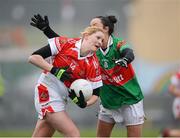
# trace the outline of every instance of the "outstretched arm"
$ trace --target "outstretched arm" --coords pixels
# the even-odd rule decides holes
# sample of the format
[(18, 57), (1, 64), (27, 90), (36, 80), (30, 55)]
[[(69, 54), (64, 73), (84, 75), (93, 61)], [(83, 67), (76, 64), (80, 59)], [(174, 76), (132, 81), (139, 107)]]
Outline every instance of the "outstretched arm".
[(124, 48), (126, 49), (122, 50), (121, 54), (121, 58), (115, 61), (115, 63), (123, 67), (126, 67), (127, 68), (129, 63), (131, 63), (134, 59), (134, 57), (133, 50), (129, 48)]
[(49, 23), (48, 16), (44, 16), (44, 18), (39, 14), (35, 15), (33, 15), (35, 16), (31, 18), (31, 22), (30, 25), (32, 25), (32, 26), (37, 28), (42, 31), (43, 31), (44, 34), (49, 38), (59, 37), (59, 35), (53, 31), (49, 25)]

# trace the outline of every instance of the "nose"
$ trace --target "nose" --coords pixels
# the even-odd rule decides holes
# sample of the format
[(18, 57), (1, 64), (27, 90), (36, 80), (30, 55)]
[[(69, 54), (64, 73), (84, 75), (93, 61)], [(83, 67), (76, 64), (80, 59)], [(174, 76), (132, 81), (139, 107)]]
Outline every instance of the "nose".
[(100, 46), (102, 46), (103, 42), (104, 41), (100, 39), (99, 42)]

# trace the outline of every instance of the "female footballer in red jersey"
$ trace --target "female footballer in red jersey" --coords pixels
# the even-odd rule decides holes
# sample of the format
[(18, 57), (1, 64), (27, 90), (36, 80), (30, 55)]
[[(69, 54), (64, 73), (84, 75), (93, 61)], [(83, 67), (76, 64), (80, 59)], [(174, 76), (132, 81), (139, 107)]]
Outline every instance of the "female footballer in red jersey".
[[(101, 101), (100, 110), (98, 118), (97, 129), (97, 137), (110, 137), (113, 129), (116, 123), (122, 123), (126, 126), (127, 130), (127, 137), (141, 137), (142, 129), (145, 117), (144, 113), (143, 104), (143, 99), (144, 97), (138, 82), (133, 68), (131, 64), (134, 58), (133, 50), (129, 46), (122, 38), (118, 38), (113, 35), (114, 29), (114, 25), (118, 20), (113, 16), (97, 16), (90, 21), (90, 26), (95, 26), (103, 29), (105, 36), (102, 47), (95, 52), (99, 60), (102, 76), (103, 82), (103, 86), (101, 87), (100, 96)], [(44, 19), (38, 14), (32, 18), (31, 25), (43, 31), (45, 35), (50, 38), (60, 35), (57, 34), (50, 28), (47, 16), (44, 17)]]
[[(97, 101), (99, 93), (99, 89), (102, 85), (101, 72), (100, 73), (99, 63), (95, 53), (102, 45), (102, 42), (104, 38), (104, 34), (101, 28), (93, 27), (87, 27), (82, 34), (82, 38), (69, 38), (61, 36), (54, 38), (48, 40), (49, 44), (46, 46), (34, 52), (29, 58), (29, 62), (40, 68), (44, 70), (44, 71), (41, 75), (35, 88), (35, 106), (38, 113), (38, 120), (35, 129), (33, 133), (33, 137), (50, 137), (54, 134), (55, 130), (62, 133), (66, 137), (81, 137), (78, 129), (66, 112), (65, 109), (67, 102), (68, 95), (79, 107), (84, 108), (91, 105)], [(68, 89), (73, 81), (81, 78), (86, 79), (90, 81), (92, 85), (93, 89), (93, 96), (86, 102), (82, 93), (80, 91), (80, 95), (78, 98), (74, 92), (69, 90)], [(50, 61), (44, 60), (48, 57), (50, 57)]]

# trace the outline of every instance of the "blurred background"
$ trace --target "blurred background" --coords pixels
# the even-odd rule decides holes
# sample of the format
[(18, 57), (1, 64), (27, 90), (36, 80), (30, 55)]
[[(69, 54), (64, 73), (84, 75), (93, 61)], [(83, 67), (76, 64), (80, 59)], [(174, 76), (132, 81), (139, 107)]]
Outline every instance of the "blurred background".
[[(133, 63), (139, 82), (143, 90), (145, 97), (144, 102), (144, 106), (147, 119), (144, 125), (146, 131), (155, 129), (158, 131), (165, 127), (176, 127), (180, 122), (174, 120), (172, 112), (172, 102), (174, 98), (168, 91), (168, 86), (170, 77), (180, 66), (180, 0), (95, 0), (5, 0), (0, 0), (0, 86), (0, 136), (6, 135), (2, 131), (10, 132), (6, 136), (12, 136), (10, 135), (14, 130), (21, 131), (29, 131), (30, 137), (37, 119), (33, 101), (34, 89), (35, 84), (41, 72), (42, 71), (27, 62), (28, 56), (34, 51), (47, 44), (47, 39), (42, 32), (30, 25), (31, 17), (35, 14), (47, 15), (49, 17), (50, 25), (58, 34), (73, 37), (79, 36), (81, 31), (87, 26), (92, 18), (99, 15), (115, 15), (118, 20), (115, 30), (115, 35), (123, 38), (130, 43), (134, 51), (136, 57)], [(83, 110), (70, 103), (67, 109), (70, 115), (80, 128), (96, 129), (96, 119), (97, 121), (98, 104)], [(158, 132), (154, 132), (154, 134), (144, 134), (144, 136), (156, 136)], [(122, 125), (118, 125), (119, 131)], [(95, 129), (92, 133), (95, 135)], [(14, 136), (18, 136), (16, 133)]]

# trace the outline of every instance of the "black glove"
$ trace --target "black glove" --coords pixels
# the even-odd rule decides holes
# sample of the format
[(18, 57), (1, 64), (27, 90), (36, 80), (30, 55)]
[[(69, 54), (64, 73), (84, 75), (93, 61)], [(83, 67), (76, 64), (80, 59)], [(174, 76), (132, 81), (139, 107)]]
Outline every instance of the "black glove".
[(124, 57), (125, 58), (121, 58), (117, 60), (115, 60), (115, 64), (116, 64), (123, 67), (128, 68), (128, 59)]
[(47, 16), (44, 16), (44, 20), (43, 17), (39, 14), (35, 15), (33, 15), (35, 16), (31, 18), (31, 19), (32, 22), (29, 24), (43, 31), (45, 31), (48, 27), (49, 29), (49, 21)]
[(66, 80), (72, 79), (71, 78), (71, 76), (72, 72), (68, 71), (68, 67), (63, 68), (53, 67), (50, 72), (60, 80), (63, 82)]
[(87, 106), (87, 102), (86, 102), (83, 94), (81, 90), (79, 92), (79, 97), (77, 96), (74, 90), (70, 89), (69, 90), (69, 96), (75, 104), (76, 104), (81, 108), (85, 108)]

